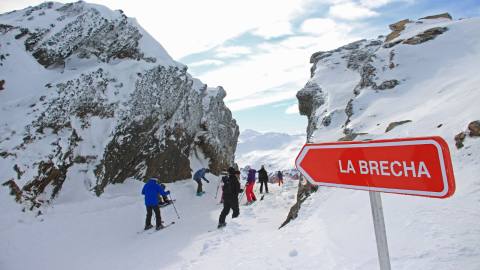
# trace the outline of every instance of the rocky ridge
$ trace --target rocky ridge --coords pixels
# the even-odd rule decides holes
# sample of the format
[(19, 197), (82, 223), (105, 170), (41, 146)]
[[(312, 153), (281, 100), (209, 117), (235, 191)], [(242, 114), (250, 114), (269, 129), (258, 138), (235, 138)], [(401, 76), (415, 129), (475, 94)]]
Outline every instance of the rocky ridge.
[[(391, 34), (370, 40), (360, 40), (331, 51), (313, 53), (311, 60), (311, 78), (297, 94), (300, 113), (308, 117), (307, 142), (358, 140), (435, 135), (443, 137), (451, 144), (461, 148), (468, 135), (470, 144), (480, 143), (475, 138), (475, 124), (480, 112), (472, 102), (480, 98), (474, 88), (480, 83), (473, 70), (479, 68), (475, 62), (480, 56), (475, 46), (479, 43), (477, 30), (480, 23), (478, 18), (455, 20), (447, 13), (414, 20), (406, 19), (390, 25)], [(301, 204), (313, 188), (305, 181), (300, 181), (297, 204), (291, 209), (288, 220), (295, 217)], [(460, 130), (464, 130), (468, 124), (469, 129), (456, 135)]]

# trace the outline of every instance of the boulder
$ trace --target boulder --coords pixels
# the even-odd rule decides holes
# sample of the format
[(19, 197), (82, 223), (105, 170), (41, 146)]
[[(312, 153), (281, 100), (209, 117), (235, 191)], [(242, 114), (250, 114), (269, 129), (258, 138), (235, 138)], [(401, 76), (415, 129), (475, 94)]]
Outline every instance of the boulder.
[(468, 124), (469, 135), (472, 137), (480, 137), (480, 120), (475, 120), (477, 121), (472, 121), (472, 122)]
[(457, 134), (454, 138), (454, 139), (456, 143), (455, 146), (456, 144), (457, 149), (459, 149), (463, 147), (464, 146), (463, 143), (466, 137), (466, 133), (465, 132), (461, 132)]

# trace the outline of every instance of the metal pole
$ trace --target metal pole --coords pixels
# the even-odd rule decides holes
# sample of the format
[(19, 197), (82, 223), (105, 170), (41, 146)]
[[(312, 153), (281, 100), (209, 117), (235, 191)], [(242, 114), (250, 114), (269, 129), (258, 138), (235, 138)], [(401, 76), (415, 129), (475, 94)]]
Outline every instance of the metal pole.
[(383, 211), (381, 197), (379, 192), (370, 191), (369, 193), (371, 205), (374, 226), (377, 246), (378, 258), (379, 258), (380, 270), (391, 270), (390, 260), (389, 255), (386, 232)]
[(217, 189), (216, 190), (215, 199), (217, 199), (218, 191), (220, 186), (220, 182), (221, 180), (222, 179), (218, 180)]
[(178, 218), (179, 220), (180, 218), (180, 217), (176, 209), (175, 205), (171, 196), (172, 195), (169, 195), (172, 205), (174, 208), (176, 214)]

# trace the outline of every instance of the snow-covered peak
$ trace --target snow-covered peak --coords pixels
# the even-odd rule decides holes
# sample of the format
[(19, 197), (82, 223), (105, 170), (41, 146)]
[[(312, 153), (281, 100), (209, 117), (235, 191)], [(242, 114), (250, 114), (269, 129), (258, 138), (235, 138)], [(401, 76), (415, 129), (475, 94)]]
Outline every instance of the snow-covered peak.
[(105, 7), (80, 1), (64, 5), (51, 2), (0, 15), (0, 159), (0, 177), (18, 198), (32, 209), (54, 199), (62, 189), (75, 197), (90, 196), (92, 190), (99, 194), (111, 183), (121, 183), (130, 178), (141, 180), (154, 176), (165, 182), (188, 178), (197, 165), (208, 166), (216, 173), (232, 164), (238, 135), (238, 126), (223, 101), (227, 93), (222, 87), (210, 87), (188, 74), (186, 66), (174, 61), (157, 41), (141, 28), (134, 19), (130, 19), (121, 11), (113, 11)]
[(76, 56), (80, 58), (87, 58), (91, 55), (95, 55), (98, 61), (107, 62), (128, 58), (138, 60), (142, 59), (157, 64), (182, 66), (173, 60), (159, 43), (155, 40), (133, 19), (128, 18), (121, 10), (113, 11), (102, 5), (91, 4), (80, 1), (63, 5), (58, 3), (46, 2), (37, 6), (0, 15), (0, 23), (7, 26), (19, 28), (21, 32), (15, 37), (19, 39), (26, 35), (25, 45), (27, 50), (31, 52), (38, 62), (46, 67), (59, 66), (64, 66), (68, 60)]

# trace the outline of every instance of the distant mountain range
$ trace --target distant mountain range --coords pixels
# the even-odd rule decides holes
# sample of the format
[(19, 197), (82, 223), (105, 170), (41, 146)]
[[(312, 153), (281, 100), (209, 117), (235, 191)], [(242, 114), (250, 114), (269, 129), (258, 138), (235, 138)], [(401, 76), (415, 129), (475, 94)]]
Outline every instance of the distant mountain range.
[(241, 167), (249, 166), (258, 170), (263, 164), (268, 171), (276, 170), (287, 170), (295, 168), (294, 162), (297, 155), (306, 140), (306, 136), (301, 134), (299, 135), (291, 135), (283, 133), (271, 132), (263, 133), (248, 129), (240, 134), (237, 146), (236, 155), (236, 161), (239, 165)]

